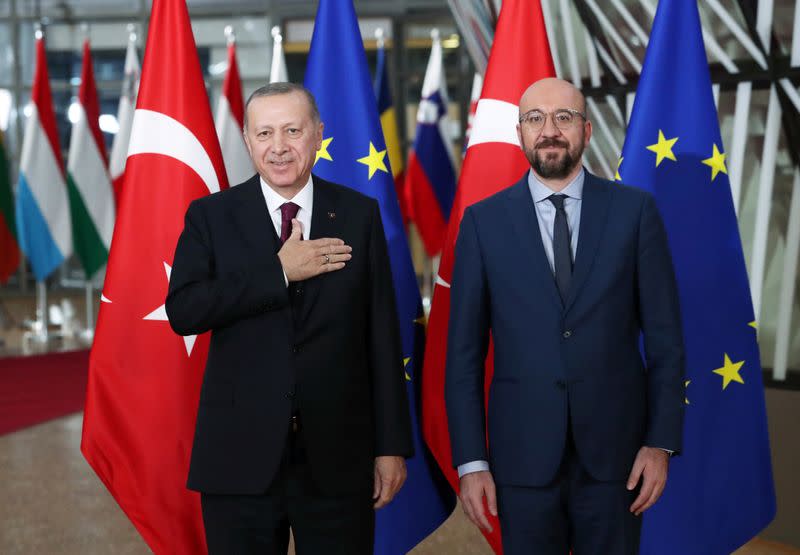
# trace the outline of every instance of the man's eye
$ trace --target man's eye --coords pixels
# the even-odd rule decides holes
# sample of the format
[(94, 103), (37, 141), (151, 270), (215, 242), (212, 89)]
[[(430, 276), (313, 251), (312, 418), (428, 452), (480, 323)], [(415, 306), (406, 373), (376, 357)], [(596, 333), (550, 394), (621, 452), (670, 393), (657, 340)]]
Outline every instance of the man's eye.
[(541, 114), (531, 114), (528, 119), (533, 123), (539, 123), (542, 121), (543, 117)]
[(566, 123), (571, 121), (572, 119), (572, 114), (568, 112), (561, 112), (556, 114), (556, 118), (561, 122), (562, 122)]
[(295, 128), (292, 128), (288, 129), (288, 133), (291, 137), (292, 136), (299, 134), (300, 130)]

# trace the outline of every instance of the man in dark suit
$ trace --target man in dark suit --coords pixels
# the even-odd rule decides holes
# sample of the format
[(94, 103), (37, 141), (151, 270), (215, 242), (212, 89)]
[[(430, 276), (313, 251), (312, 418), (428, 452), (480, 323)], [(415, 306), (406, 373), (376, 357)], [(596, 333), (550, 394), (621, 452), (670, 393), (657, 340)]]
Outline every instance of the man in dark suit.
[[(640, 514), (654, 504), (665, 487), (669, 455), (682, 449), (684, 352), (677, 291), (667, 237), (653, 198), (648, 193), (598, 178), (583, 169), (580, 161), (593, 129), (585, 114), (585, 99), (573, 85), (555, 78), (533, 83), (520, 99), (518, 138), (532, 168), (517, 184), (465, 210), (455, 253), (446, 375), (446, 400), (454, 463), (459, 469), (462, 507), (477, 526), (490, 528), (483, 505), (499, 517), (505, 554), (551, 555), (624, 555), (638, 553)], [(494, 344), (494, 373), (484, 420), (484, 364), (491, 332)], [(640, 334), (643, 338), (645, 362), (639, 353)]]
[(257, 89), (246, 102), (245, 139), (258, 175), (228, 190), (197, 200), (190, 205), (175, 254), (166, 308), (173, 329), (184, 336), (212, 331), (192, 450), (188, 487), (200, 492), (207, 543), (211, 554), (286, 554), (291, 526), (298, 554), (372, 554), (375, 510), (387, 504), (405, 481), (405, 458), (413, 454), (399, 333), (389, 259), (377, 201), (310, 174), (324, 129), (313, 96), (302, 86), (280, 82)]

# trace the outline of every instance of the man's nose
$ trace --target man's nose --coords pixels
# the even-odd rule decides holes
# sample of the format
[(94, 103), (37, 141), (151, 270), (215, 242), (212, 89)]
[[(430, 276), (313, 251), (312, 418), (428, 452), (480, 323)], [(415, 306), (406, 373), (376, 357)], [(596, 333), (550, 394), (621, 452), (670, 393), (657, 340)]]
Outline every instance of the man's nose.
[(282, 153), (286, 151), (286, 142), (284, 137), (282, 133), (275, 133), (273, 136), (272, 146), (272, 150), (278, 154)]

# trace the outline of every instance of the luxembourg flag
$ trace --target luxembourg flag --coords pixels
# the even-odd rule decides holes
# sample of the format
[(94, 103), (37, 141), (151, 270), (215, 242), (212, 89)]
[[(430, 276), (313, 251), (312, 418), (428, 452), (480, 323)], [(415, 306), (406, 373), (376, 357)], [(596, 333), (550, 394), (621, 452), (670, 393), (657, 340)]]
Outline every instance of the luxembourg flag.
[(105, 144), (99, 125), (100, 110), (92, 63), (89, 41), (85, 40), (83, 47), (83, 62), (79, 98), (72, 130), (67, 168), (67, 178), (71, 212), (74, 249), (83, 266), (87, 278), (93, 277), (98, 270), (106, 264), (111, 243), (115, 218), (115, 202), (111, 180), (108, 170)]
[(44, 281), (72, 252), (72, 238), (69, 202), (46, 62), (44, 40), (41, 31), (36, 32), (36, 65), (30, 104), (30, 115), (27, 121), (21, 154), (19, 178), (15, 212), (20, 246), (30, 262), (36, 281)]
[(228, 67), (218, 104), (215, 120), (215, 125), (221, 148), (229, 184), (234, 185), (244, 182), (256, 173), (245, 144), (242, 131), (243, 127), (244, 107), (242, 87), (237, 62), (235, 41), (229, 37), (228, 52)]
[(455, 164), (453, 149), (448, 137), (450, 124), (447, 114), (448, 100), (442, 60), (442, 49), (438, 31), (434, 31), (432, 48), (425, 75), (417, 117), (416, 139), (409, 157), (406, 187), (412, 206), (410, 210), (429, 256), (436, 256), (442, 249), (456, 187)]

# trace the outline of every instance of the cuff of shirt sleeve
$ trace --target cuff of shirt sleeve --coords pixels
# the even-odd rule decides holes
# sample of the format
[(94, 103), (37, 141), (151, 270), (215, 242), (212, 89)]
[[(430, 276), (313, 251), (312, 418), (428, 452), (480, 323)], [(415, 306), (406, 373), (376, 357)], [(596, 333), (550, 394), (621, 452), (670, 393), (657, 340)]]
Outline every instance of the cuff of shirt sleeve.
[(480, 460), (472, 461), (458, 466), (458, 474), (460, 478), (467, 474), (483, 471), (489, 471), (490, 469), (488, 461)]

